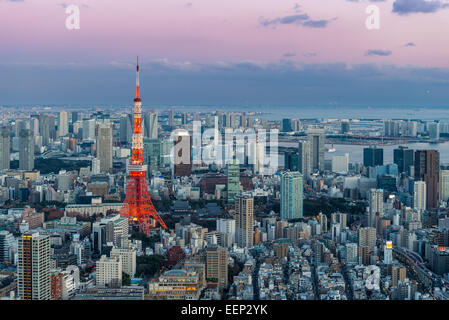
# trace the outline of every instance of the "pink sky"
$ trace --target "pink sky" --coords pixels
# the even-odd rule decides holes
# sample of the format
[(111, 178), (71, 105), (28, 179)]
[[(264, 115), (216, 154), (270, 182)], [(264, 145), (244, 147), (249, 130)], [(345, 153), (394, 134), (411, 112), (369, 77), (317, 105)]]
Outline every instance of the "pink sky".
[[(434, 13), (400, 16), (392, 12), (392, 0), (375, 4), (381, 8), (381, 30), (370, 31), (365, 28), (367, 2), (354, 3), (343, 0), (187, 0), (67, 0), (35, 0), (13, 1), (1, 0), (0, 5), (0, 64), (19, 63), (87, 63), (132, 62), (136, 54), (141, 55), (143, 60), (167, 59), (174, 62), (192, 61), (198, 63), (232, 62), (245, 61), (278, 62), (280, 58), (309, 63), (345, 62), (351, 64), (378, 62), (408, 65), (448, 67), (449, 42), (446, 37), (446, 32), (449, 28), (449, 9)], [(326, 28), (308, 28), (294, 24), (270, 26), (261, 26), (261, 19), (273, 19), (307, 12), (311, 20), (331, 20)], [(65, 29), (66, 15), (62, 3), (79, 5), (81, 12), (81, 30), (72, 31)], [(393, 51), (390, 56), (364, 56), (369, 49)], [(301, 6), (301, 12), (295, 12), (294, 7), (299, 2)], [(416, 43), (415, 47), (404, 47), (409, 42)], [(287, 53), (295, 54), (291, 57), (282, 57)], [(303, 56), (312, 53), (316, 55)]]

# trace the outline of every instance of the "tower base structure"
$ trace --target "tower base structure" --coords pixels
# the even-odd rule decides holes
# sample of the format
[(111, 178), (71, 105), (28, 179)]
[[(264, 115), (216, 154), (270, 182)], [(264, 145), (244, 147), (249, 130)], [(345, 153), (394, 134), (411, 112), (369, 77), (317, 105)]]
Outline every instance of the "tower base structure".
[(145, 171), (130, 171), (130, 173), (126, 195), (124, 202), (119, 212), (122, 217), (127, 217), (132, 225), (138, 224), (141, 231), (148, 236), (152, 225), (152, 219), (156, 220), (163, 228), (167, 228), (165, 224), (155, 209), (152, 203), (148, 190)]

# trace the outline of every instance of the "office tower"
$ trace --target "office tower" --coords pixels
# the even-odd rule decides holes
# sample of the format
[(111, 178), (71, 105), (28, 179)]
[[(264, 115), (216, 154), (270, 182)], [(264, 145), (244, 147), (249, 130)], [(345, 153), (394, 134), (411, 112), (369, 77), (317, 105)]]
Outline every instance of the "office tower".
[(376, 228), (376, 224), (375, 219), (377, 214), (383, 215), (383, 209), (384, 197), (383, 190), (370, 189), (369, 194), (369, 206), (368, 227), (371, 227)]
[(104, 173), (108, 172), (112, 169), (113, 165), (113, 155), (112, 132), (112, 126), (109, 124), (99, 124), (98, 127), (98, 132), (96, 141), (96, 145), (97, 157), (100, 161), (100, 172)]
[(127, 115), (122, 115), (120, 119), (120, 142), (123, 144), (128, 144), (132, 142), (132, 128), (133, 118), (132, 114), (125, 114)]
[(349, 120), (342, 120), (341, 123), (341, 134), (345, 134), (350, 132), (350, 124)]
[(186, 176), (190, 176), (192, 169), (192, 137), (187, 131), (181, 131), (176, 134), (174, 141), (173, 155), (174, 163), (173, 165), (174, 169), (174, 177)]
[(48, 146), (50, 140), (55, 138), (55, 118), (50, 115), (43, 114), (39, 115), (39, 126), (40, 134), (42, 137), (42, 143), (44, 146)]
[(235, 113), (231, 113), (229, 117), (230, 121), (230, 126), (232, 129), (236, 129), (238, 127), (237, 124), (236, 115)]
[(343, 174), (345, 174), (348, 172), (349, 164), (349, 155), (347, 152), (345, 155), (341, 156), (333, 156), (331, 161), (332, 167), (332, 172)]
[(225, 248), (217, 246), (206, 247), (206, 279), (213, 282), (217, 283), (218, 288), (221, 289), (227, 288), (228, 284), (228, 250)]
[(3, 231), (0, 231), (0, 263), (9, 263), (13, 262), (12, 251), (12, 249), (14, 246), (15, 239), (13, 235), (9, 232), (5, 230), (1, 230)]
[(68, 115), (66, 111), (61, 111), (60, 113), (59, 111), (58, 124), (58, 130), (59, 136), (66, 136), (68, 133)]
[(248, 193), (241, 192), (240, 194), (235, 197), (235, 209), (236, 231), (236, 237), (237, 245), (242, 248), (249, 248), (253, 247), (253, 235), (254, 213), (254, 198)]
[(303, 178), (302, 174), (298, 172), (294, 172), (286, 171), (281, 174), (281, 191), (280, 212), (280, 216), (282, 220), (298, 219), (303, 217)]
[(415, 180), (420, 180), (425, 181), (426, 185), (426, 203), (427, 209), (437, 208), (439, 200), (439, 187), (440, 155), (437, 150), (417, 150), (415, 153), (415, 164), (414, 168), (415, 172)]
[(356, 243), (347, 243), (345, 247), (346, 247), (346, 263), (349, 264), (358, 264), (358, 247)]
[(286, 170), (295, 171), (300, 171), (299, 164), (299, 153), (286, 151), (284, 155), (284, 167)]
[(440, 191), (441, 189), (441, 200), (446, 202), (449, 201), (449, 170), (441, 170), (441, 180), (440, 182), (441, 186)]
[(158, 114), (155, 112), (150, 112), (145, 114), (144, 119), (144, 128), (143, 126), (144, 132), (144, 137), (147, 138), (154, 139), (158, 139)]
[(358, 240), (358, 244), (360, 247), (365, 246), (365, 247), (374, 248), (376, 245), (376, 229), (371, 227), (366, 227), (364, 228), (360, 228), (358, 234), (359, 239)]
[(0, 154), (1, 152), (0, 161), (0, 170), (6, 170), (10, 169), (10, 138), (10, 127), (6, 126), (5, 126), (0, 129)]
[(161, 153), (161, 145), (158, 139), (146, 138), (143, 139), (144, 151), (144, 162), (148, 167), (149, 170), (151, 175), (159, 169)]
[(236, 222), (234, 219), (230, 219), (218, 218), (216, 224), (216, 230), (222, 234), (222, 239), (225, 238), (225, 240), (229, 234), (229, 238), (227, 242), (231, 242), (230, 243), (224, 244), (221, 246), (226, 247), (230, 247), (235, 242), (236, 234)]
[(281, 131), (284, 132), (289, 132), (293, 131), (292, 128), (292, 123), (291, 119), (282, 119), (282, 124)]
[(240, 117), (240, 127), (245, 128), (246, 126), (246, 118), (244, 114), (241, 114)]
[(110, 258), (106, 257), (106, 255), (102, 255), (100, 260), (96, 261), (96, 287), (120, 287), (122, 283), (122, 265), (119, 255), (118, 257)]
[(409, 121), (403, 124), (403, 135), (406, 136), (412, 137), (416, 137), (418, 132), (418, 123), (415, 121)]
[(136, 272), (136, 250), (133, 248), (122, 248), (115, 247), (111, 250), (110, 254), (110, 257), (113, 258), (120, 258), (120, 259), (122, 266), (122, 271), (126, 274), (130, 276), (130, 278), (133, 278)]
[(409, 175), (413, 175), (412, 168), (414, 165), (414, 150), (410, 149), (406, 148), (408, 147), (399, 146), (399, 148), (395, 149), (394, 150), (394, 163), (397, 164), (399, 173), (406, 173)]
[(440, 123), (438, 122), (431, 122), (429, 123), (428, 124), (428, 130), (429, 138), (433, 140), (439, 140), (440, 138)]
[(384, 247), (384, 258), (383, 263), (386, 264), (392, 264), (393, 260), (392, 254), (393, 250), (393, 246), (392, 241), (387, 241)]
[(426, 209), (426, 183), (423, 181), (415, 181), (414, 184), (414, 197), (413, 208), (422, 211)]
[(23, 234), (18, 240), (18, 256), (17, 275), (18, 295), (24, 300), (50, 300), (50, 235), (41, 235), (37, 232), (33, 233), (28, 232)]
[(398, 137), (399, 135), (399, 121), (389, 120), (385, 120), (384, 123), (384, 129), (385, 136), (392, 137)]
[(22, 170), (30, 171), (34, 169), (34, 137), (30, 129), (22, 129), (19, 134), (19, 169)]
[(363, 163), (365, 167), (368, 167), (383, 166), (384, 160), (383, 150), (382, 148), (378, 148), (375, 146), (371, 146), (371, 147), (363, 149)]
[(240, 166), (238, 162), (234, 158), (233, 162), (228, 164), (227, 167), (227, 200), (228, 204), (234, 204), (235, 202), (235, 197), (240, 191)]
[(397, 288), (399, 281), (404, 281), (406, 278), (406, 267), (394, 266), (392, 268), (392, 286)]
[(345, 213), (338, 213), (338, 221), (340, 224), (342, 229), (346, 228), (347, 226), (347, 214)]
[(71, 122), (72, 124), (78, 121), (79, 119), (80, 121), (80, 112), (76, 111), (72, 111), (71, 114)]
[(186, 125), (188, 121), (188, 114), (186, 113), (182, 113), (181, 116), (182, 121), (182, 125)]
[(174, 127), (174, 112), (173, 110), (169, 110), (168, 118), (169, 118), (168, 124), (170, 127)]
[(310, 144), (307, 140), (303, 142), (299, 142), (298, 157), (298, 171), (301, 172), (305, 180), (307, 180), (311, 172)]
[(84, 141), (95, 141), (95, 126), (96, 124), (95, 119), (85, 119), (83, 120), (82, 133), (83, 134), (82, 136)]
[(324, 129), (313, 128), (308, 130), (307, 131), (308, 140), (310, 147), (310, 165), (312, 170), (324, 170), (325, 154), (325, 141), (326, 137)]

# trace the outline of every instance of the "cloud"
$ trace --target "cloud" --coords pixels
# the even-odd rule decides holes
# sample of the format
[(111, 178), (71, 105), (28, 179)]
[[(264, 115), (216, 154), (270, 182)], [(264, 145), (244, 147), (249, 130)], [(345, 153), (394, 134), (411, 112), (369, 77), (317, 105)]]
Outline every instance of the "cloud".
[(392, 53), (392, 51), (388, 50), (384, 50), (373, 49), (366, 51), (365, 56), (390, 56)]
[(417, 45), (413, 42), (409, 42), (404, 45), (406, 47), (414, 47)]
[(290, 57), (293, 57), (297, 55), (293, 53), (286, 53), (282, 55), (284, 56), (282, 57), (288, 57), (286, 58)]
[(288, 16), (275, 18), (270, 20), (271, 19), (261, 19), (260, 24), (265, 27), (269, 26), (284, 25), (288, 25), (293, 24), (311, 28), (325, 28), (331, 20), (336, 20), (337, 18), (330, 19), (328, 20), (324, 19), (318, 20), (314, 20), (310, 19), (309, 15), (305, 13), (302, 14), (290, 15)]
[(185, 4), (185, 7), (190, 8), (193, 6), (192, 2), (189, 2)]
[(314, 52), (307, 52), (302, 55), (305, 57), (315, 57), (318, 55)]
[(396, 13), (399, 15), (406, 15), (414, 13), (433, 13), (443, 9), (449, 8), (449, 4), (444, 1), (440, 0), (395, 0), (393, 4), (393, 8), (392, 12)]

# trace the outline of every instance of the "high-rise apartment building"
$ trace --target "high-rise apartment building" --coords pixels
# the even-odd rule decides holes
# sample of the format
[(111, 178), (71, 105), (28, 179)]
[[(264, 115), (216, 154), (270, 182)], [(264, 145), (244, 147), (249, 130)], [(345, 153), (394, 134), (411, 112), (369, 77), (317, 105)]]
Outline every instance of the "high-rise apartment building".
[(369, 194), (369, 214), (367, 223), (368, 227), (371, 227), (376, 228), (376, 214), (384, 215), (383, 214), (384, 195), (383, 190), (377, 189), (370, 189)]
[(18, 294), (21, 299), (26, 300), (49, 300), (51, 295), (50, 284), (50, 235), (42, 235), (37, 232), (33, 233), (28, 232), (23, 234), (18, 240), (18, 263), (17, 267), (18, 289)]
[(358, 245), (361, 247), (365, 247), (374, 248), (376, 245), (376, 229), (371, 227), (367, 227), (363, 228), (360, 228), (358, 234)]
[(5, 230), (1, 230), (3, 231), (0, 231), (0, 263), (8, 263), (13, 262), (12, 251), (12, 249), (14, 246), (15, 239), (13, 235), (9, 232)]
[(303, 177), (304, 177), (306, 181), (311, 172), (310, 151), (310, 143), (307, 141), (302, 141), (304, 142), (299, 142), (298, 157), (298, 171), (302, 173)]
[(59, 136), (66, 136), (68, 133), (68, 113), (65, 111), (61, 111), (60, 113), (59, 111), (58, 124), (58, 130)]
[(100, 172), (104, 173), (108, 172), (112, 169), (113, 165), (113, 155), (112, 132), (112, 126), (109, 124), (98, 124), (98, 130), (96, 142), (97, 157), (100, 161)]
[(347, 243), (345, 247), (346, 247), (346, 263), (349, 264), (358, 264), (358, 247), (356, 243)]
[(19, 133), (19, 170), (25, 170), (30, 171), (34, 169), (34, 136), (30, 129), (21, 129)]
[(286, 171), (281, 174), (281, 191), (280, 212), (280, 216), (282, 220), (298, 219), (303, 217), (303, 178), (302, 174), (298, 172), (294, 172)]
[(235, 207), (236, 233), (236, 237), (237, 245), (242, 248), (249, 248), (253, 247), (253, 235), (254, 213), (254, 199), (251, 194), (242, 192), (235, 197)]
[(126, 274), (130, 276), (130, 278), (133, 278), (136, 272), (136, 250), (133, 248), (123, 248), (115, 247), (111, 250), (110, 254), (110, 258), (120, 258), (120, 260), (122, 264), (122, 271)]
[(10, 140), (11, 142), (10, 136), (10, 132), (11, 128), (9, 126), (5, 126), (0, 129), (0, 170), (6, 170), (10, 169), (10, 147), (11, 149)]
[(215, 283), (217, 283), (218, 289), (225, 289), (228, 285), (228, 249), (218, 246), (211, 246), (206, 248), (206, 279)]

